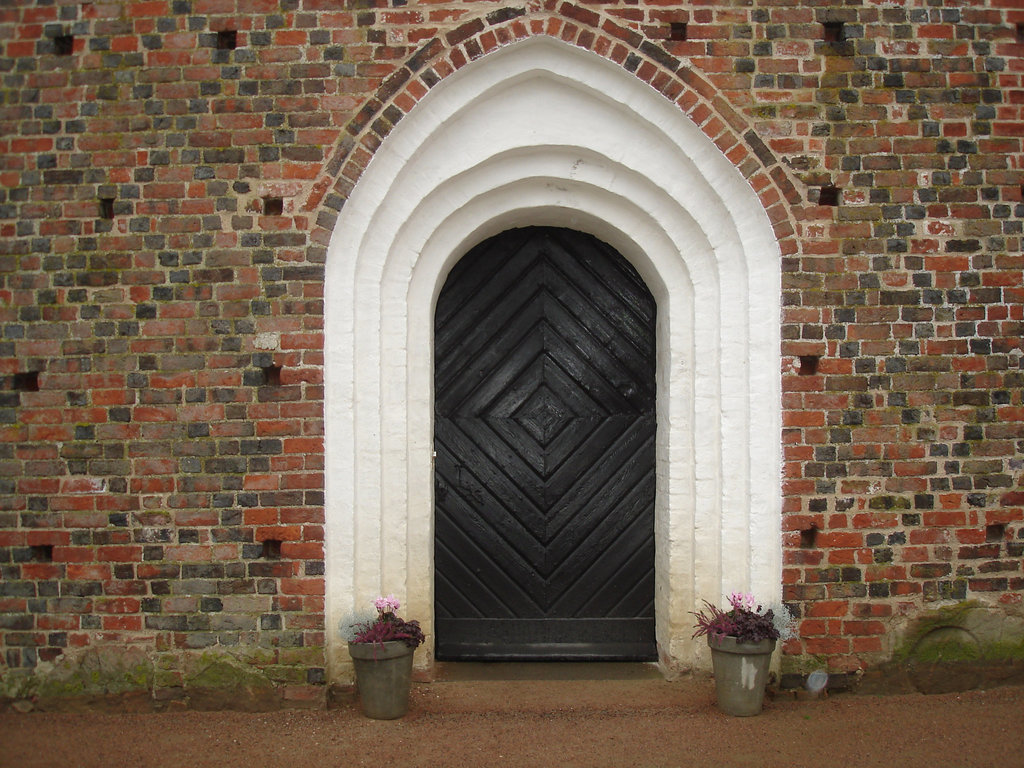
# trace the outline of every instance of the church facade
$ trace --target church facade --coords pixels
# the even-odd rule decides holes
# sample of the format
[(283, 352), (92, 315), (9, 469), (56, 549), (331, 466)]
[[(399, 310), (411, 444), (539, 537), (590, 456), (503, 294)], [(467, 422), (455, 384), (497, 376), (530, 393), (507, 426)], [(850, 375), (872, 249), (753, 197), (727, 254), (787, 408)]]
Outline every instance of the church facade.
[(950, 660), (1013, 665), (1024, 651), (1024, 373), (1023, 369), (1024, 13), (1003, 2), (745, 3), (399, 2), (136, 0), (101, 4), (26, 3), (3, 11), (0, 191), (0, 398), (0, 692), (7, 698), (144, 691), (158, 705), (197, 704), (218, 685), (249, 690), (256, 704), (317, 704), (351, 672), (338, 624), (391, 592), (428, 635), (415, 663), (429, 677), (437, 662), (476, 659), (619, 659), (657, 662), (668, 676), (709, 666), (706, 647), (692, 637), (693, 611), (741, 590), (795, 618), (776, 663), (793, 680), (815, 669), (919, 686), (912, 661), (942, 647)]

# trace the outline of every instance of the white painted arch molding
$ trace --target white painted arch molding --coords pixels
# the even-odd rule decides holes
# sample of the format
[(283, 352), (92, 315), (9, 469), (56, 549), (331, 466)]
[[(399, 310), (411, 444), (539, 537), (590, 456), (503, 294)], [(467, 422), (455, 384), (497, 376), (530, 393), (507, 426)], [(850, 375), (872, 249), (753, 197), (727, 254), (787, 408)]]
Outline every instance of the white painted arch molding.
[[(403, 616), (420, 619), (429, 635), (433, 628), (433, 401), (432, 334), (435, 299), (452, 265), (475, 244), (508, 228), (555, 224), (588, 232), (617, 248), (641, 273), (658, 302), (658, 361), (656, 537), (656, 623), (660, 653), (667, 670), (705, 663), (701, 645), (692, 640), (691, 612), (704, 597), (715, 601), (734, 589), (753, 589), (764, 602), (781, 598), (779, 322), (780, 256), (770, 223), (755, 193), (727, 158), (674, 104), (617, 65), (552, 38), (538, 37), (508, 46), (471, 63), (433, 88), (387, 137), (364, 172), (339, 217), (328, 250), (325, 297), (326, 461), (326, 600), (330, 679), (347, 677), (346, 652), (336, 630), (340, 618), (385, 592), (404, 598)], [(430, 642), (416, 663), (430, 664)]]

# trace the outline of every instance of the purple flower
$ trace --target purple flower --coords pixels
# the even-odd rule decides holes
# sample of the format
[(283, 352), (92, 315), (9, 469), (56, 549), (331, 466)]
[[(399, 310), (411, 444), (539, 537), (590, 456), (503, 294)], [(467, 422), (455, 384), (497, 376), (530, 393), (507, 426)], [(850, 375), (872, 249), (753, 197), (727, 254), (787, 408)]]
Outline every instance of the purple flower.
[(706, 635), (720, 638), (724, 636), (735, 637), (740, 643), (754, 643), (769, 639), (777, 639), (781, 636), (775, 624), (773, 611), (769, 609), (761, 613), (761, 607), (752, 594), (746, 593), (734, 592), (729, 596), (730, 610), (723, 610), (704, 599), (704, 609), (693, 613), (696, 619), (694, 637)]
[(381, 596), (374, 600), (374, 605), (380, 615), (391, 614), (396, 614), (400, 606), (400, 602), (391, 594), (386, 597)]
[(401, 641), (411, 648), (415, 648), (425, 640), (424, 635), (417, 621), (406, 621), (397, 616), (396, 612), (401, 605), (393, 594), (386, 597), (379, 597), (373, 602), (377, 612), (377, 617), (371, 620), (354, 622), (351, 626), (343, 628), (343, 636), (350, 638), (348, 642), (361, 643), (374, 643), (379, 644), (390, 641)]
[(754, 597), (751, 593), (732, 592), (729, 597), (729, 601), (733, 608), (752, 611), (757, 611), (758, 606)]

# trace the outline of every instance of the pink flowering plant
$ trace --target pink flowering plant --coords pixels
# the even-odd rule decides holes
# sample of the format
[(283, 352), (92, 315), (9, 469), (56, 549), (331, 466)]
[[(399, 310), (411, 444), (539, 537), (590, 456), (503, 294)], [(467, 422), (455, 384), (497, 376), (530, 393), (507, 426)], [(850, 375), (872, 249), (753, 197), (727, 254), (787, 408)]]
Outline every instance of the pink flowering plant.
[(692, 614), (696, 617), (695, 631), (693, 637), (708, 636), (719, 638), (726, 636), (735, 637), (739, 643), (755, 643), (769, 639), (785, 638), (791, 631), (792, 620), (787, 609), (781, 608), (778, 616), (772, 608), (763, 609), (751, 593), (733, 592), (729, 597), (730, 608), (724, 610), (704, 600), (705, 609)]
[(343, 638), (352, 643), (371, 643), (380, 644), (391, 641), (401, 641), (411, 648), (417, 648), (424, 640), (424, 635), (418, 621), (407, 621), (396, 615), (401, 603), (392, 595), (373, 600), (377, 615), (349, 617), (343, 620), (340, 627)]

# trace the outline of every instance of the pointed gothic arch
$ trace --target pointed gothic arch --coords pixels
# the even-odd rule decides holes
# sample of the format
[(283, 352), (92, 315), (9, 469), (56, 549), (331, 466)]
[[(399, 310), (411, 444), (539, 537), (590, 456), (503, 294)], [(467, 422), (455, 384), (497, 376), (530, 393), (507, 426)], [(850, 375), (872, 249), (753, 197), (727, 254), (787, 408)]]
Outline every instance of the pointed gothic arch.
[(638, 268), (658, 302), (658, 407), (656, 533), (656, 610), (659, 651), (667, 668), (693, 665), (703, 654), (691, 637), (690, 613), (703, 597), (714, 599), (733, 589), (753, 589), (765, 600), (781, 596), (779, 322), (781, 252), (762, 201), (726, 154), (668, 98), (614, 62), (550, 37), (536, 36), (497, 49), (458, 69), (432, 88), (388, 134), (353, 187), (334, 226), (328, 249), (325, 292), (326, 606), (331, 677), (344, 666), (344, 652), (334, 630), (340, 617), (383, 591), (404, 594), (408, 613), (432, 629), (432, 320), (434, 303), (449, 268), (473, 245), (508, 228), (531, 225), (563, 226), (585, 231), (612, 245)]

